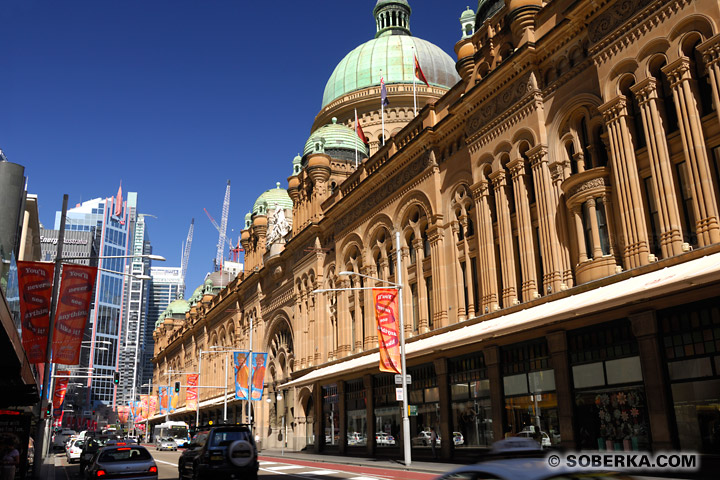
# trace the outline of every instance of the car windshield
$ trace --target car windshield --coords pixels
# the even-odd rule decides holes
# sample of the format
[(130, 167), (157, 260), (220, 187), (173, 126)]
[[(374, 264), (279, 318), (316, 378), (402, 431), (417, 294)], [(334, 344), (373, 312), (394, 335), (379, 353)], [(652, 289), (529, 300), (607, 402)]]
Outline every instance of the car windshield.
[(82, 448), (84, 444), (84, 441), (80, 440), (76, 440), (78, 441), (74, 442), (73, 446), (78, 448)]
[(239, 440), (243, 440), (250, 441), (250, 437), (247, 431), (239, 430), (233, 431), (216, 431), (213, 436), (212, 446), (226, 446), (235, 441)]
[(144, 448), (132, 447), (121, 447), (119, 448), (111, 448), (103, 451), (98, 460), (100, 463), (107, 462), (136, 461), (144, 461), (151, 460), (152, 458), (148, 451)]

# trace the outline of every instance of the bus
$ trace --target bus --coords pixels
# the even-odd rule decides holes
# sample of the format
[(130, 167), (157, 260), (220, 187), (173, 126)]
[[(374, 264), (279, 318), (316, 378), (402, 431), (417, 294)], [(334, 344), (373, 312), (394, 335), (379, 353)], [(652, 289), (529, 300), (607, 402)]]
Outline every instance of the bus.
[(190, 441), (188, 424), (186, 422), (172, 421), (168, 421), (154, 426), (153, 434), (155, 445), (159, 445), (160, 439), (169, 438), (173, 438), (179, 447), (185, 447)]

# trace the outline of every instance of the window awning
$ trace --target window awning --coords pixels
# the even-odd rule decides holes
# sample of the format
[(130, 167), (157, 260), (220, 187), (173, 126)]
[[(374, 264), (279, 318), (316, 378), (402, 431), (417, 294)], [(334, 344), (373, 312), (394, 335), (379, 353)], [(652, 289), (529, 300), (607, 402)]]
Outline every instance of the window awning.
[[(444, 350), (529, 329), (541, 324), (547, 324), (573, 317), (594, 313), (624, 305), (630, 302), (641, 301), (720, 281), (720, 253), (716, 253), (648, 273), (642, 274), (607, 285), (505, 315), (416, 341), (406, 343), (406, 358), (416, 357), (432, 351)], [(280, 388), (296, 387), (310, 384), (322, 378), (330, 379), (341, 376), (344, 372), (362, 369), (379, 363), (379, 353), (375, 352), (325, 367), (319, 368), (303, 376), (283, 384)]]

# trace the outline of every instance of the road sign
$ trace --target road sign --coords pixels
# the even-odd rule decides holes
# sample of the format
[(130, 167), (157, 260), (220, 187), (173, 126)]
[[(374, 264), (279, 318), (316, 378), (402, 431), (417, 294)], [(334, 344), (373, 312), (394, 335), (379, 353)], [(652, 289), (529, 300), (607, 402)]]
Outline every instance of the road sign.
[[(396, 374), (395, 377), (395, 384), (399, 385), (402, 384), (402, 375), (400, 374)], [(411, 375), (409, 374), (406, 375), (407, 383), (407, 384), (411, 384), (412, 382)]]
[(403, 393), (403, 388), (396, 388), (396, 400), (399, 401), (403, 401), (404, 398)]
[(408, 405), (408, 415), (411, 416), (417, 416), (417, 406), (415, 405)]

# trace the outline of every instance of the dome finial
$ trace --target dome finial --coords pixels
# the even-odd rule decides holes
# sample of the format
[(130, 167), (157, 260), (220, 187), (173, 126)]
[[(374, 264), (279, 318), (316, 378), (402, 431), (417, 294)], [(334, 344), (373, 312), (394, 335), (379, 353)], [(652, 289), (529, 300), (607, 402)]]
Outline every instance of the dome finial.
[(279, 189), (281, 184), (281, 182), (276, 182), (276, 188)]
[(412, 10), (407, 0), (378, 0), (373, 11), (376, 21), (376, 27), (377, 29), (376, 38), (388, 35), (411, 35), (409, 24), (409, 17)]

